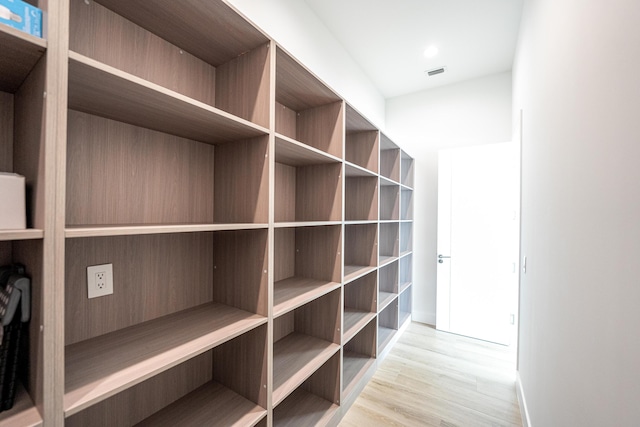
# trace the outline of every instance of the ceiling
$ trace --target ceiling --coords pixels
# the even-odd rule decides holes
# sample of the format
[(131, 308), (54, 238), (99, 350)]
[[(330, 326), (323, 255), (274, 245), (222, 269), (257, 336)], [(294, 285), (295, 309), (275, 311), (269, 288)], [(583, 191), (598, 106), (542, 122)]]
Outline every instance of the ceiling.
[[(362, 68), (385, 98), (389, 98), (500, 72), (511, 70), (516, 44), (523, 0), (305, 0), (308, 5)], [(434, 58), (428, 59), (422, 54), (431, 43), (438, 47), (440, 53)], [(429, 78), (424, 71), (446, 66), (446, 72)]]

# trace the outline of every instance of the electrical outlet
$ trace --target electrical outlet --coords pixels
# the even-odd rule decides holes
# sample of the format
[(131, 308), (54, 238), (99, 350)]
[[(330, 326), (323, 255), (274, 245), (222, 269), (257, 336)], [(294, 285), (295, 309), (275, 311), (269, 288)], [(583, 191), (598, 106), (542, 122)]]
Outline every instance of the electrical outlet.
[(113, 271), (112, 264), (102, 264), (104, 265), (99, 265), (87, 267), (87, 276), (88, 298), (93, 298), (113, 294)]

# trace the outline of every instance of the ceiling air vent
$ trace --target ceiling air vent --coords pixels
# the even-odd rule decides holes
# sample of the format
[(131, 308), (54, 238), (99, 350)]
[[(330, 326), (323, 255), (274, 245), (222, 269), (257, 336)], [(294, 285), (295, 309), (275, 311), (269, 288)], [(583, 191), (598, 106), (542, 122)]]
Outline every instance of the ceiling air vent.
[(442, 67), (434, 69), (425, 71), (425, 72), (428, 76), (432, 76), (444, 73), (446, 71), (446, 67)]

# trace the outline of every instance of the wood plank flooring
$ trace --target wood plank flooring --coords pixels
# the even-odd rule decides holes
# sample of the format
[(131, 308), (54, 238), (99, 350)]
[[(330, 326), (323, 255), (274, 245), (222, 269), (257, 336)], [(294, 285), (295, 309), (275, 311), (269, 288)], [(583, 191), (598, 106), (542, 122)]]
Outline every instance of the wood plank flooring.
[(341, 421), (341, 427), (407, 426), (474, 427), (490, 426), (522, 427), (515, 386), (515, 355), (511, 348), (438, 331), (430, 326), (412, 322), (380, 365), (376, 373)]

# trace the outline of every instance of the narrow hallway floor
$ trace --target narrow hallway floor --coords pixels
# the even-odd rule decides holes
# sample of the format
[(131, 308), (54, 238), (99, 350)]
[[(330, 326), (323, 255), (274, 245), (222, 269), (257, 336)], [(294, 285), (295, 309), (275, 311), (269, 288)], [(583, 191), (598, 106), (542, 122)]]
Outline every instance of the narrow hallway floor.
[(431, 326), (413, 322), (407, 329), (379, 366), (377, 371), (340, 423), (340, 427), (409, 426), (473, 427), (480, 426), (522, 426), (515, 385), (515, 355), (512, 348), (438, 331)]

